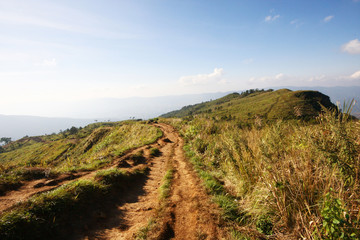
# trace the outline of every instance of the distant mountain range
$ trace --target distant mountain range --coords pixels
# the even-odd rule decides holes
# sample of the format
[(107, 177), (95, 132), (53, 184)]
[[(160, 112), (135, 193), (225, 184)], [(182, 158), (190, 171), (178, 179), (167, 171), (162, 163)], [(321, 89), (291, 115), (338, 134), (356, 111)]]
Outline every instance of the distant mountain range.
[[(124, 120), (132, 118), (143, 119), (147, 119), (156, 117), (166, 112), (179, 108), (183, 106), (221, 97), (229, 93), (218, 92), (218, 93), (197, 94), (176, 96), (152, 97), (153, 98), (137, 97), (119, 99), (111, 98), (90, 100), (86, 101), (76, 102), (70, 106), (66, 106), (69, 114), (72, 118), (58, 118), (30, 116), (0, 115), (0, 137), (10, 137), (15, 140), (27, 135), (32, 136), (47, 134), (67, 129), (73, 126), (78, 127), (87, 125), (96, 121), (115, 121)], [(53, 107), (57, 109), (61, 109), (66, 107), (59, 108), (55, 106)]]
[(13, 141), (26, 136), (33, 136), (49, 134), (53, 133), (57, 133), (61, 130), (65, 130), (73, 126), (78, 127), (87, 125), (90, 123), (94, 122), (94, 120), (84, 119), (60, 118), (48, 118), (44, 117), (28, 116), (0, 115), (0, 137), (11, 137)]
[[(230, 92), (224, 92), (174, 96), (152, 97), (136, 97), (120, 99), (113, 98), (89, 100), (74, 103), (70, 106), (62, 107), (68, 111), (61, 114), (59, 109), (59, 114), (66, 116), (71, 116), (71, 118), (54, 118), (23, 116), (16, 116), (0, 115), (0, 137), (11, 137), (13, 140), (18, 139), (26, 135), (32, 136), (45, 134), (49, 134), (75, 126), (84, 126), (95, 121), (112, 121), (123, 120), (131, 118), (137, 118), (146, 119), (156, 117), (162, 114), (179, 109), (185, 106), (217, 99), (235, 91)], [(328, 95), (333, 103), (339, 102), (341, 104), (354, 98), (357, 102), (354, 108), (353, 114), (360, 117), (360, 86), (344, 87), (299, 87), (286, 86), (273, 88), (276, 89), (287, 88), (291, 90), (315, 90)], [(242, 92), (241, 90), (236, 92)]]

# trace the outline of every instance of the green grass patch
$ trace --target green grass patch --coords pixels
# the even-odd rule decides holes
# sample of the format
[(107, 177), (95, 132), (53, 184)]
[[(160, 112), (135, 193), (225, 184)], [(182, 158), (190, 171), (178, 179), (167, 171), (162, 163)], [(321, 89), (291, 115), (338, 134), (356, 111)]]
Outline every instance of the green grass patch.
[(139, 122), (131, 121), (124, 121), (115, 123), (100, 123), (92, 124), (84, 128), (77, 130), (76, 134), (69, 134), (71, 130), (57, 134), (34, 137), (27, 137), (13, 142), (5, 148), (5, 152), (0, 153), (0, 194), (17, 187), (21, 184), (21, 181), (43, 178), (50, 178), (60, 173), (96, 170), (107, 166), (112, 163), (115, 158), (122, 155), (129, 150), (149, 144), (154, 142), (163, 135), (162, 131), (157, 127)]
[(233, 228), (230, 232), (231, 236), (233, 240), (250, 240), (253, 238), (251, 238), (245, 234), (238, 231), (234, 229)]
[(190, 160), (194, 166), (196, 171), (201, 179), (203, 180), (203, 184), (208, 192), (213, 196), (213, 200), (222, 210), (222, 215), (224, 219), (233, 221), (238, 223), (242, 223), (246, 220), (245, 215), (240, 209), (236, 199), (228, 194), (223, 186), (216, 178), (212, 176), (210, 172), (203, 170), (204, 166), (194, 152), (191, 151), (189, 145), (185, 145), (184, 148), (188, 157), (191, 157)]
[(175, 170), (171, 169), (167, 171), (163, 178), (163, 183), (160, 188), (160, 197), (161, 199), (165, 199), (168, 198), (171, 190), (171, 185), (174, 173), (174, 171)]
[(94, 180), (78, 180), (62, 186), (54, 190), (31, 197), (29, 200), (19, 205), (9, 212), (3, 214), (0, 218), (0, 239), (52, 239), (59, 233), (59, 229), (64, 228), (68, 222), (77, 217), (82, 216), (83, 212), (91, 206), (96, 206), (97, 203), (102, 202), (104, 198), (109, 197), (109, 193), (116, 188), (118, 192), (119, 187), (124, 189), (142, 176), (148, 173), (147, 167), (130, 173), (122, 171), (118, 169), (112, 169), (99, 171), (96, 175)]
[(17, 207), (16, 209), (1, 216), (0, 221), (0, 239), (48, 239), (55, 236), (57, 229), (67, 217), (80, 213), (84, 206), (92, 202), (99, 197), (104, 195), (107, 190), (106, 186), (96, 182), (88, 180), (80, 180), (64, 185), (57, 189), (31, 198), (26, 202)]
[(156, 221), (155, 220), (151, 218), (148, 222), (149, 223), (145, 226), (139, 229), (140, 230), (136, 233), (135, 238), (137, 240), (146, 240), (148, 237), (148, 233), (151, 232), (151, 231), (154, 227), (156, 225)]

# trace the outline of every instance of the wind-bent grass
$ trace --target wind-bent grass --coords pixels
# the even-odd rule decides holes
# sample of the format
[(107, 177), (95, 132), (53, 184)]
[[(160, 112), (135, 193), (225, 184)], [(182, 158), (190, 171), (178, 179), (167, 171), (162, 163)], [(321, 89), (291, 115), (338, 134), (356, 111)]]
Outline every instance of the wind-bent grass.
[[(279, 120), (272, 124), (255, 125), (244, 128), (236, 121), (224, 121), (201, 117), (190, 118), (185, 120), (163, 120), (171, 123), (179, 129), (187, 144), (185, 149), (203, 181), (205, 186), (212, 195), (220, 197), (214, 197), (227, 214), (233, 215), (232, 208), (237, 208), (240, 224), (256, 231), (266, 234), (281, 235), (291, 239), (304, 237), (308, 239), (336, 239), (341, 236), (345, 239), (360, 239), (360, 215), (359, 211), (360, 187), (360, 126), (359, 122), (335, 111), (325, 111), (317, 119), (318, 124), (310, 124), (303, 122)], [(235, 200), (234, 205), (226, 200), (222, 199), (221, 192)]]

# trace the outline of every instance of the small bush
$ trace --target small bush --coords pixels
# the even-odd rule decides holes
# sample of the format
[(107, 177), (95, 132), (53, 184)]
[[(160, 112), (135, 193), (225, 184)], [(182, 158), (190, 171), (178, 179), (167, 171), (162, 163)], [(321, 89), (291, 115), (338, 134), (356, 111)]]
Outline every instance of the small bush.
[(264, 234), (267, 235), (271, 235), (273, 232), (273, 225), (269, 217), (267, 216), (262, 216), (257, 220), (256, 225), (256, 227), (259, 232)]
[(359, 239), (360, 233), (360, 229), (356, 229), (351, 222), (350, 216), (344, 208), (341, 200), (332, 196), (330, 192), (326, 194), (321, 213), (323, 220), (322, 227), (321, 231), (322, 239), (330, 240), (337, 239)]

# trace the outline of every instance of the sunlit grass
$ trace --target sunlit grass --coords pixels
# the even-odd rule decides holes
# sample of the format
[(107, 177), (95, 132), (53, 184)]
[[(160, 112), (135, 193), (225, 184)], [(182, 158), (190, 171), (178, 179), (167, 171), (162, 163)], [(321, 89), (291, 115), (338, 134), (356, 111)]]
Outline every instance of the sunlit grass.
[(63, 185), (57, 189), (34, 196), (28, 200), (16, 206), (9, 212), (7, 212), (0, 216), (0, 239), (50, 239), (58, 233), (67, 223), (67, 219), (77, 218), (85, 215), (84, 211), (91, 206), (93, 211), (95, 211), (96, 204), (100, 203), (110, 196), (111, 191), (118, 192), (128, 188), (134, 181), (147, 174), (147, 168), (139, 169), (137, 171), (129, 172), (113, 168), (115, 169), (111, 169), (98, 171), (94, 179), (83, 180), (79, 180)]
[[(232, 214), (233, 205), (218, 194), (223, 191), (225, 196), (232, 196), (238, 200), (238, 214), (245, 216), (245, 226), (265, 234), (274, 233), (280, 233), (289, 236), (305, 237), (309, 239), (329, 237), (329, 233), (324, 230), (328, 221), (348, 221), (336, 230), (343, 236), (359, 237), (360, 221), (359, 205), (360, 191), (359, 179), (360, 173), (360, 125), (358, 121), (347, 118), (335, 111), (326, 111), (317, 118), (317, 124), (311, 124), (301, 121), (291, 121), (279, 120), (273, 123), (250, 126), (246, 128), (240, 127), (237, 120), (228, 121), (197, 117), (181, 121), (177, 120), (161, 120), (171, 123), (179, 129), (187, 142), (187, 149), (188, 155), (198, 172), (209, 192), (216, 196), (215, 200), (225, 212)], [(329, 205), (326, 197), (331, 192), (331, 199), (339, 199), (342, 205), (335, 205), (347, 216), (349, 220), (337, 220), (337, 215), (324, 217), (324, 207)]]
[(61, 133), (57, 135), (46, 136), (42, 136), (34, 138), (26, 138), (12, 143), (6, 151), (0, 154), (0, 193), (17, 187), (21, 180), (30, 180), (26, 176), (27, 168), (32, 169), (42, 169), (41, 177), (48, 177), (49, 172), (54, 174), (58, 173), (84, 171), (95, 170), (106, 166), (112, 163), (115, 159), (131, 149), (155, 142), (162, 134), (161, 130), (153, 126), (139, 122), (127, 122), (101, 125), (100, 123), (94, 124), (81, 130), (76, 135), (65, 135)]

